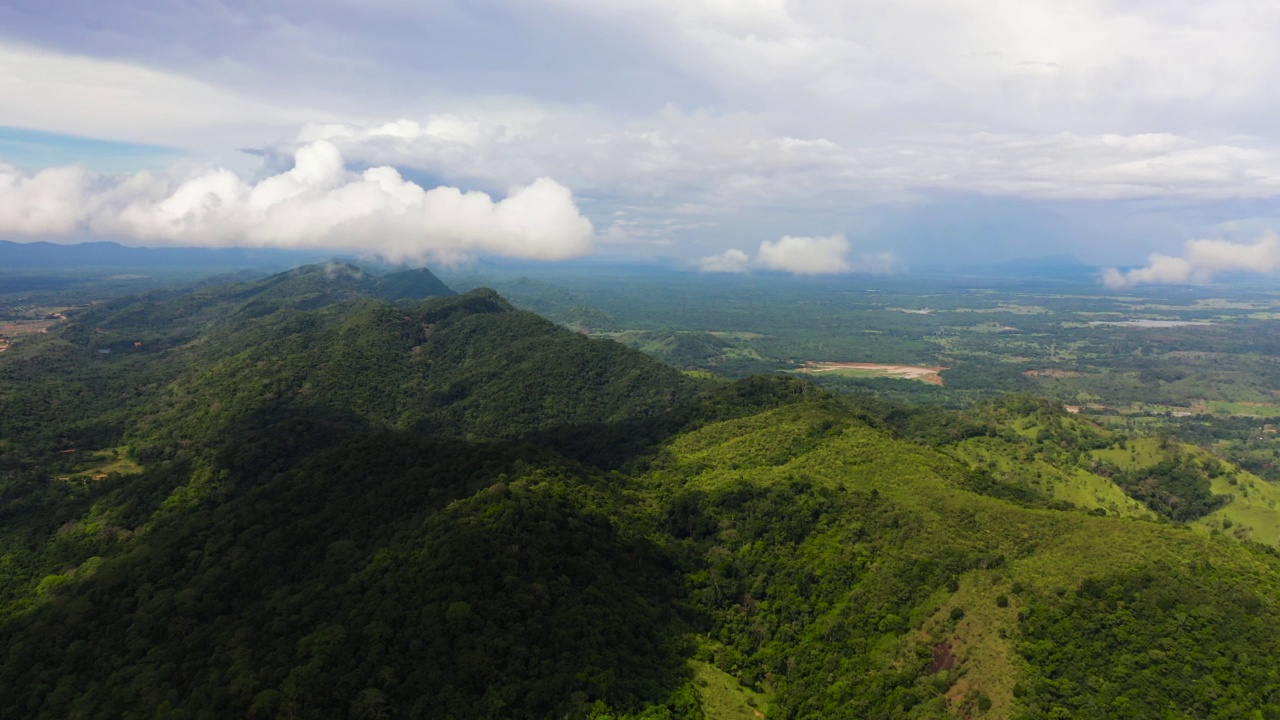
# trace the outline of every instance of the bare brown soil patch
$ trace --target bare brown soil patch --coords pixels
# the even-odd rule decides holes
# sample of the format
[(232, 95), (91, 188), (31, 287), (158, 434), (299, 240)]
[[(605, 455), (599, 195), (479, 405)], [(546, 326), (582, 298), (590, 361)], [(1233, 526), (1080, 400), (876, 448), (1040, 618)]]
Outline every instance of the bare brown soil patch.
[(0, 320), (0, 353), (8, 349), (14, 339), (20, 336), (47, 332), (50, 327), (67, 318), (63, 313), (64, 308), (47, 311), (39, 309), (30, 312), (31, 318), (13, 318), (5, 320)]
[(58, 321), (54, 319), (17, 322), (9, 321), (0, 321), (0, 334), (9, 337), (15, 337), (20, 335), (44, 332), (51, 326)]
[(915, 380), (936, 385), (943, 385), (944, 383), (940, 373), (949, 368), (937, 366), (932, 367), (871, 363), (821, 362), (808, 361), (799, 371), (803, 373), (821, 373), (844, 374), (852, 376), (873, 376), (880, 375)]
[(932, 660), (926, 672), (931, 675), (946, 670), (950, 670), (954, 668), (956, 664), (956, 659), (949, 643), (944, 641), (938, 643), (933, 647), (932, 654)]

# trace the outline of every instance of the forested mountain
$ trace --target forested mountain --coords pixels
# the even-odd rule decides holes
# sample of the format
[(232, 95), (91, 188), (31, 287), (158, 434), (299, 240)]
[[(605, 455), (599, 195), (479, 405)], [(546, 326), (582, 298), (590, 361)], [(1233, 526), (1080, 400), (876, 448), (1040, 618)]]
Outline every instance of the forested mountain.
[(1280, 717), (1280, 595), (1272, 485), (1172, 438), (1135, 440), (1091, 424), (1053, 403), (1016, 395), (960, 413), (831, 396), (803, 380), (766, 375), (731, 383), (693, 378), (612, 341), (592, 339), (516, 309), (490, 290), (454, 296), (426, 271), (376, 278), (348, 265), (314, 266), (254, 282), (101, 303), (0, 355), (0, 718), (835, 718)]

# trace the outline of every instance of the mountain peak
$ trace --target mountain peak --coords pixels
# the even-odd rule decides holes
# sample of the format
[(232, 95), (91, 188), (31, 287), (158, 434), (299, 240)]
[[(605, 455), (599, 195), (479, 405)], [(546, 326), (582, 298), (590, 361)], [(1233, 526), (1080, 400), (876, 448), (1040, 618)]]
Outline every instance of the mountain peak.
[(458, 294), (446, 285), (426, 267), (393, 273), (378, 279), (376, 294), (379, 298), (390, 301), (403, 300), (419, 300), (430, 297), (446, 297)]

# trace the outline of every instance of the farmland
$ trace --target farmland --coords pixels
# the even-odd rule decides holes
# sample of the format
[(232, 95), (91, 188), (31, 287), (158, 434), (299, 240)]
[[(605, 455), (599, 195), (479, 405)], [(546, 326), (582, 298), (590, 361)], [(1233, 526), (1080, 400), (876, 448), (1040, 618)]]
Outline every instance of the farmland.
[(0, 307), (0, 352), (7, 350), (13, 340), (21, 336), (47, 332), (49, 328), (66, 319), (65, 313), (73, 309), (65, 306), (26, 306), (20, 305), (12, 307)]

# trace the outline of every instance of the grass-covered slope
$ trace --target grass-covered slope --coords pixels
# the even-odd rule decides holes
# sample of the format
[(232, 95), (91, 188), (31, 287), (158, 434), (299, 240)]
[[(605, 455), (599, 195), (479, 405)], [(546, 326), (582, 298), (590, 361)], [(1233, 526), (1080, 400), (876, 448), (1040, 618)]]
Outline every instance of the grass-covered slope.
[[(1171, 525), (1040, 507), (971, 492), (963, 464), (808, 403), (709, 426), (671, 442), (668, 465), (651, 476), (675, 502), (674, 535), (702, 550), (703, 569), (691, 576), (694, 596), (711, 617), (709, 654), (722, 666), (773, 694), (775, 712), (784, 717), (937, 717), (949, 714), (998, 717), (1166, 717), (1171, 706), (1191, 717), (1230, 717), (1239, 712), (1277, 713), (1266, 655), (1247, 648), (1272, 648), (1280, 628), (1274, 592), (1280, 577), (1276, 559), (1224, 538), (1199, 535)], [(1226, 595), (1221, 603), (1208, 591), (1148, 602), (1140, 589), (1147, 576), (1160, 578), (1159, 587), (1219, 588)], [(1167, 638), (1169, 624), (1190, 616), (1202, 643)], [(1075, 627), (1054, 617), (1090, 612), (1090, 624)], [(1088, 605), (1105, 588), (1116, 588), (1111, 605)], [(1162, 663), (1177, 664), (1177, 674), (1156, 679)], [(1104, 678), (1115, 691), (1098, 697), (1096, 678)], [(1130, 618), (1125, 602), (1147, 614)]]

